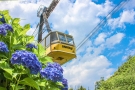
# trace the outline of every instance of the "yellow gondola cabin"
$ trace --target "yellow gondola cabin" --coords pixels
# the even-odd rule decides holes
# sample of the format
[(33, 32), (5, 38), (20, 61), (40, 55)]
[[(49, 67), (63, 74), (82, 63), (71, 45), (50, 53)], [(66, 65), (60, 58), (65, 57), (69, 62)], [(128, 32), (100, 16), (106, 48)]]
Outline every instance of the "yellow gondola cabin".
[(46, 53), (44, 53), (48, 56), (52, 57), (54, 62), (56, 62), (62, 65), (63, 64), (74, 58), (76, 58), (76, 50), (73, 38), (71, 35), (66, 34), (56, 31), (52, 31), (54, 32), (50, 32), (40, 43), (44, 46), (45, 46), (46, 50)]

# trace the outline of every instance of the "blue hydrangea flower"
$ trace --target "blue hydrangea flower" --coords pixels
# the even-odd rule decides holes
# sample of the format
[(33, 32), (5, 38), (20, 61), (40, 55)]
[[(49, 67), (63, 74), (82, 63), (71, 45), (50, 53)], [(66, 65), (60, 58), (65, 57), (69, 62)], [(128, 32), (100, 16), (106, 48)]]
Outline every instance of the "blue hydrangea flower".
[(7, 31), (3, 25), (0, 25), (0, 34), (5, 36), (7, 33)]
[(21, 64), (30, 69), (30, 73), (33, 74), (37, 74), (39, 71), (40, 73), (40, 71), (42, 68), (42, 66), (40, 62), (39, 62), (37, 57), (36, 56), (36, 55), (31, 52), (23, 50), (17, 50), (16, 52), (12, 54), (11, 61), (12, 64)]
[(5, 24), (0, 25), (0, 34), (5, 36), (6, 35), (8, 30), (12, 32), (13, 32), (13, 29), (11, 25), (10, 27), (10, 25), (5, 23)]
[(5, 23), (4, 25), (3, 23), (3, 25), (5, 29), (10, 31), (13, 32), (13, 29), (11, 25)]
[(63, 73), (63, 69), (60, 65), (59, 63), (55, 63), (51, 64), (53, 63), (49, 63), (48, 62), (47, 67), (57, 68), (59, 70)]
[(0, 41), (0, 51), (3, 52), (9, 52), (7, 45), (3, 42)]
[(61, 81), (62, 81), (63, 77), (63, 71), (62, 73), (61, 68), (58, 67), (62, 67), (58, 64), (54, 63), (47, 63), (49, 64), (45, 67), (47, 68), (44, 68), (44, 69), (40, 71), (41, 77), (46, 78), (48, 80), (50, 80), (54, 82)]
[(6, 23), (4, 16), (1, 14), (0, 13), (0, 17), (3, 17), (1, 18), (0, 18), (0, 22), (5, 23)]
[(68, 90), (68, 84), (67, 79), (63, 78), (62, 83), (64, 87), (65, 88), (60, 89), (63, 90)]
[(30, 43), (29, 42), (26, 46), (26, 48), (30, 48), (32, 51), (32, 48), (38, 49), (37, 48), (34, 44)]

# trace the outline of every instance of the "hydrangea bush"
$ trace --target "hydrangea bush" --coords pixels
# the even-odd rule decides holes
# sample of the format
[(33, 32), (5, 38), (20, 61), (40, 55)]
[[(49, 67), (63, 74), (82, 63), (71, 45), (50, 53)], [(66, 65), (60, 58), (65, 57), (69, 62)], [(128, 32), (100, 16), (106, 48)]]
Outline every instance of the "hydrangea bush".
[(68, 86), (67, 81), (63, 76), (63, 70), (60, 64), (52, 62), (52, 59), (49, 57), (45, 55), (45, 51), (42, 45), (38, 44), (36, 46), (33, 42), (35, 37), (26, 35), (26, 32), (30, 29), (30, 25), (28, 24), (27, 23), (24, 27), (19, 24), (20, 20), (19, 18), (12, 18), (9, 14), (7, 10), (4, 11), (0, 11), (0, 90), (46, 90), (68, 90)]

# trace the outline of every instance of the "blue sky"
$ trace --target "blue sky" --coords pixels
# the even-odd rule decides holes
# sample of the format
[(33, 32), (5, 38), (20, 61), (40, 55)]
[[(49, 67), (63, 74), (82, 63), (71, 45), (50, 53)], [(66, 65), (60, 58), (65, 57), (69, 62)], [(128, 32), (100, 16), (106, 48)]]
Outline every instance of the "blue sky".
[[(92, 90), (94, 90), (94, 83), (98, 80), (100, 80), (100, 77), (105, 77), (105, 79), (109, 78), (117, 69), (121, 64), (125, 62), (127, 57), (130, 55), (135, 55), (135, 48), (134, 50), (135, 44), (135, 4), (134, 6), (135, 1), (133, 0), (129, 0), (129, 2), (122, 8), (118, 11), (110, 18), (109, 19), (106, 25), (102, 27), (99, 31), (90, 38), (88, 40), (77, 52), (77, 58), (72, 60), (61, 67), (65, 68), (64, 69), (64, 77), (68, 79), (69, 84), (69, 88), (71, 86), (76, 87), (80, 85), (82, 85), (87, 88), (89, 87)], [(75, 42), (76, 46), (81, 42), (96, 25), (100, 22), (101, 18), (106, 16), (121, 0), (60, 0), (59, 4), (57, 6), (50, 16), (48, 20), (51, 25), (52, 30), (55, 30), (63, 32), (68, 33), (74, 37)], [(31, 29), (26, 33), (30, 35), (31, 35), (35, 29), (38, 22), (39, 22), (39, 18), (37, 16), (36, 17), (38, 8), (40, 5), (49, 6), (52, 0), (32, 0), (33, 2), (26, 0), (22, 0), (20, 1), (10, 1), (2, 2), (1, 0), (0, 5), (2, 10), (8, 9), (9, 10), (12, 17), (17, 17), (22, 19), (20, 24), (23, 25), (29, 23), (31, 24)], [(47, 33), (47, 31), (44, 35), (44, 37)], [(23, 2), (25, 1), (25, 3), (21, 3)]]

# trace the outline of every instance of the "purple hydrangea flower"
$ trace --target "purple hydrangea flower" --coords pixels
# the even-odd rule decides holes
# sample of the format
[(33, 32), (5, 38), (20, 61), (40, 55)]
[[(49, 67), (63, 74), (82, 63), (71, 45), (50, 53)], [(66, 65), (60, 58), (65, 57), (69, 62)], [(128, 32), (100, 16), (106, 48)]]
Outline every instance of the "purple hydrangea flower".
[(16, 52), (12, 54), (11, 61), (12, 64), (21, 64), (30, 69), (30, 73), (33, 74), (37, 74), (42, 68), (42, 66), (40, 62), (39, 62), (37, 57), (36, 56), (36, 55), (31, 52), (23, 50), (17, 50)]
[(44, 68), (44, 69), (40, 71), (41, 77), (43, 77), (47, 79), (48, 80), (50, 80), (54, 82), (61, 81), (62, 81), (63, 77), (63, 72), (62, 72), (60, 67), (62, 67), (58, 64), (54, 63), (47, 63), (49, 64), (45, 67), (47, 68)]
[(3, 52), (9, 52), (9, 51), (6, 44), (4, 42), (0, 42), (0, 51)]
[(68, 84), (67, 79), (63, 78), (62, 83), (64, 87), (65, 88), (60, 89), (63, 90), (68, 90)]
[(0, 15), (2, 18), (0, 18), (0, 22), (5, 23), (6, 23), (4, 16), (1, 14)]
[(5, 36), (7, 33), (7, 31), (3, 25), (0, 25), (0, 34)]
[(3, 25), (5, 29), (10, 31), (13, 32), (13, 29), (11, 25), (5, 23), (4, 25), (3, 23)]
[(37, 48), (34, 44), (30, 43), (29, 42), (26, 46), (26, 48), (30, 48), (32, 51), (32, 48), (38, 49)]

